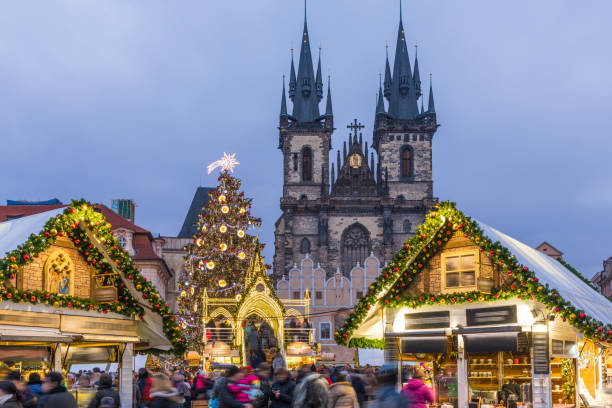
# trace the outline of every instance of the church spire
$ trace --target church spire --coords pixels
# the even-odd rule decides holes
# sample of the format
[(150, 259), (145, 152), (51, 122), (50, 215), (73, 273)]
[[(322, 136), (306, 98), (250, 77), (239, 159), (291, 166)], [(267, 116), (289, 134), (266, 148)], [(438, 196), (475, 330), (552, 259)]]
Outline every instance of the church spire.
[(432, 75), (430, 72), (430, 84), (429, 95), (428, 108), (427, 112), (430, 113), (435, 113), (435, 109), (433, 92), (432, 85)]
[(318, 65), (317, 69), (315, 85), (316, 89), (316, 93), (318, 101), (322, 100), (323, 92), (323, 86), (321, 70), (321, 47), (319, 47), (319, 54)]
[(384, 90), (384, 97), (388, 100), (390, 99), (392, 82), (392, 78), (389, 61), (388, 50), (388, 43), (386, 46), (386, 65), (385, 69)]
[(379, 75), (379, 87), (377, 104), (376, 109), (376, 114), (383, 114), (386, 112), (385, 111), (382, 86), (381, 81), (382, 81), (380, 72)]
[(394, 119), (413, 119), (419, 114), (418, 109), (416, 93), (412, 75), (410, 62), (405, 38), (403, 25), (401, 17), (401, 0), (400, 3), (400, 19), (398, 31), (394, 64), (390, 99), (388, 112)]
[(331, 117), (333, 116), (332, 107), (331, 90), (330, 85), (330, 76), (328, 76), (328, 87), (327, 94), (326, 107), (325, 116), (327, 117)]
[(414, 79), (413, 79), (417, 100), (422, 94), (421, 87), (421, 83), (419, 70), (418, 61), (418, 45), (415, 44), (415, 54), (414, 75)]
[(280, 116), (282, 117), (286, 117), (288, 116), (287, 109), (286, 97), (285, 82), (285, 75), (283, 75), (283, 83), (282, 92), (281, 105)]
[(315, 122), (319, 117), (319, 100), (317, 94), (316, 83), (311, 53), (310, 44), (307, 26), (306, 9), (306, 0), (304, 1), (304, 27), (301, 42), (300, 57), (297, 74), (296, 92), (293, 101), (293, 116), (297, 121), (304, 122)]

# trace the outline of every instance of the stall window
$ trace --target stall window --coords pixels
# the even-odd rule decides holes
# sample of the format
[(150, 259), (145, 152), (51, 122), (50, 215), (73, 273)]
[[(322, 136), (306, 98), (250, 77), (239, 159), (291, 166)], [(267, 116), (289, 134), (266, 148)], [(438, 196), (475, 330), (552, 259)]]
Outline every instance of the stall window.
[(356, 291), (356, 298), (359, 299), (363, 297), (363, 291)]
[(293, 291), (292, 296), (293, 299), (300, 299), (300, 292), (298, 291)]
[(320, 300), (324, 299), (323, 298), (323, 294), (322, 291), (315, 291), (315, 299)]
[(476, 288), (476, 280), (478, 273), (478, 253), (476, 249), (472, 251), (447, 253), (442, 255), (442, 265), (445, 289), (450, 290), (472, 288)]
[(323, 340), (330, 340), (331, 338), (331, 323), (329, 322), (321, 322), (320, 325), (320, 339)]

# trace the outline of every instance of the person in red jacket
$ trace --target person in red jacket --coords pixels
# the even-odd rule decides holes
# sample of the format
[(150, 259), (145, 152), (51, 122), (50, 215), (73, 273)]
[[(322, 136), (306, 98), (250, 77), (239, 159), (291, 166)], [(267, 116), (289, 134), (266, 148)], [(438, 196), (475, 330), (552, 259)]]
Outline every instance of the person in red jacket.
[(427, 408), (427, 402), (433, 403), (434, 399), (432, 391), (422, 380), (424, 373), (419, 367), (416, 367), (413, 372), (413, 378), (409, 380), (407, 384), (403, 387), (402, 392), (407, 399), (409, 408)]

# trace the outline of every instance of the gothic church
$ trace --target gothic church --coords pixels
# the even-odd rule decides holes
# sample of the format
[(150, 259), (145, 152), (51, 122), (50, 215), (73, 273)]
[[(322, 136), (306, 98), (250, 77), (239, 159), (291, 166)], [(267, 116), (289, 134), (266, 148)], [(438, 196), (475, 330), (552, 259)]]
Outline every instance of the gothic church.
[(329, 163), (334, 125), (330, 85), (328, 80), (324, 114), (319, 110), (324, 93), (320, 55), (315, 75), (305, 15), (297, 75), (292, 55), (287, 97), (292, 101), (292, 113), (288, 112), (286, 90), (283, 82), (279, 127), (279, 148), (283, 155), (283, 192), (280, 202), (282, 213), (275, 226), (274, 276), (279, 280), (307, 256), (330, 276), (338, 272), (347, 276), (371, 254), (385, 264), (424, 219), (425, 215), (437, 200), (433, 195), (432, 164), (432, 138), (438, 128), (430, 80), (427, 110), (423, 106), (423, 95), (416, 51), (414, 65), (411, 65), (404, 33), (400, 8), (400, 19), (392, 71), (387, 56), (384, 80), (379, 86), (372, 141), (363, 140), (363, 126), (356, 120), (347, 126), (350, 132), (342, 151), (337, 150), (335, 163)]

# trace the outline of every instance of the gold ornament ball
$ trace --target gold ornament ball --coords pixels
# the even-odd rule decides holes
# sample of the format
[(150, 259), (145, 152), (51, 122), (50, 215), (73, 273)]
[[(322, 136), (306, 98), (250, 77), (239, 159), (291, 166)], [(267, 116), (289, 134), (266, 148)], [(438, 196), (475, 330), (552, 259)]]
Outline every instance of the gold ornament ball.
[(246, 212), (247, 211), (243, 208), (240, 209), (240, 214), (245, 214)]
[(229, 207), (227, 205), (223, 205), (221, 209), (222, 213), (227, 214), (229, 211)]
[(137, 290), (141, 290), (142, 289), (142, 285), (138, 284), (136, 287)]
[(222, 233), (226, 233), (227, 231), (227, 226), (223, 225), (219, 228), (219, 231)]
[(195, 291), (194, 287), (191, 287), (190, 290), (191, 295), (194, 295)]
[(207, 261), (206, 267), (210, 270), (211, 270), (215, 267), (215, 263), (213, 261), (209, 261), (208, 263)]
[(246, 254), (245, 253), (241, 251), (238, 255), (239, 259), (244, 260), (246, 258)]
[(221, 202), (225, 202), (226, 200), (226, 196), (224, 195), (220, 195), (219, 197), (219, 201)]
[(58, 303), (56, 300), (53, 304), (53, 307), (58, 308), (60, 307), (59, 301)]
[(237, 233), (238, 237), (243, 238), (245, 236), (245, 232), (243, 230), (239, 230)]
[(196, 243), (198, 247), (201, 247), (203, 245), (203, 241), (200, 237), (199, 239), (197, 239)]
[(197, 304), (194, 304), (193, 310), (195, 311), (193, 312), (197, 312), (198, 307)]
[(228, 284), (227, 283), (226, 281), (222, 279), (222, 281), (221, 279), (218, 283), (219, 286), (223, 288), (224, 287)]
[(116, 309), (119, 313), (122, 309), (122, 307), (121, 306), (117, 306)]
[(226, 243), (221, 243), (220, 246), (220, 250), (223, 251), (227, 250), (228, 247)]
[(207, 229), (205, 225), (203, 225), (201, 229), (203, 233), (207, 231)]
[(186, 293), (187, 292), (183, 291), (180, 293), (180, 297), (182, 298), (185, 298), (186, 297)]

